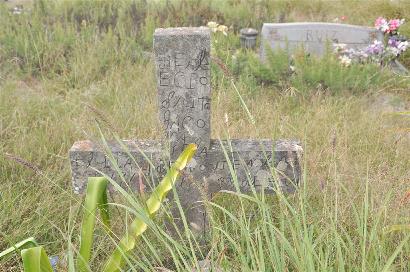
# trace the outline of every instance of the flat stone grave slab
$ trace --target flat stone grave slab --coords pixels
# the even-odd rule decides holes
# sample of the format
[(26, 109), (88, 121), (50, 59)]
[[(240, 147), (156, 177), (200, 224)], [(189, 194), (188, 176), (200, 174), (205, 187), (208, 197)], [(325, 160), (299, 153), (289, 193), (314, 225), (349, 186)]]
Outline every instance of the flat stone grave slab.
[(264, 23), (261, 32), (261, 45), (260, 54), (263, 61), (266, 59), (266, 47), (270, 47), (274, 50), (278, 48), (289, 50), (289, 54), (297, 48), (303, 46), (306, 52), (321, 56), (326, 53), (327, 47), (329, 44), (332, 51), (332, 43), (345, 43), (347, 47), (357, 49), (365, 47), (377, 40), (383, 40), (383, 33), (374, 28), (344, 24), (316, 22), (305, 22), (301, 23)]
[(98, 171), (103, 172), (124, 187), (138, 192), (142, 188), (150, 189), (166, 172), (169, 166), (189, 143), (197, 143), (198, 150), (176, 187), (180, 201), (190, 225), (205, 229), (205, 209), (201, 203), (204, 191), (208, 196), (221, 190), (236, 190), (235, 181), (242, 191), (249, 191), (253, 185), (256, 190), (272, 192), (279, 188), (288, 192), (294, 191), (300, 181), (302, 148), (298, 142), (293, 140), (281, 140), (277, 141), (258, 139), (215, 140), (210, 138), (211, 95), (210, 64), (210, 32), (208, 28), (170, 28), (156, 30), (154, 36), (154, 51), (157, 81), (159, 118), (164, 128), (166, 141), (138, 140), (125, 140), (121, 142), (108, 142), (108, 148), (117, 167), (108, 159), (103, 147), (99, 144), (88, 140), (75, 142), (69, 153), (74, 191), (78, 193), (84, 192), (88, 177), (101, 175)]

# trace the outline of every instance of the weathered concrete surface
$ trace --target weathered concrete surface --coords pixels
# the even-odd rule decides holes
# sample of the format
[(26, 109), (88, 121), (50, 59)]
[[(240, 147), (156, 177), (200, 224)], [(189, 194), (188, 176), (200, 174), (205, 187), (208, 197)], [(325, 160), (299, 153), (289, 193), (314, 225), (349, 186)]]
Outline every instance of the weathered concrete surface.
[[(274, 147), (272, 140), (238, 140), (224, 141), (212, 140), (204, 164), (200, 164), (194, 159), (188, 166), (185, 172), (195, 179), (204, 179), (209, 182), (210, 190), (214, 192), (221, 190), (235, 190), (235, 178), (237, 178), (238, 185), (242, 191), (248, 191), (254, 185), (256, 190), (264, 189), (271, 192), (277, 188), (273, 177), (276, 173), (281, 188), (287, 191), (293, 191), (295, 185), (299, 184), (301, 171), (300, 162), (302, 151), (300, 144), (296, 141), (281, 140), (276, 142)], [(147, 191), (163, 177), (170, 164), (162, 145), (154, 141), (137, 141), (125, 140), (120, 143), (114, 142), (109, 142), (107, 147), (99, 146), (89, 140), (76, 142), (70, 150), (70, 159), (73, 176), (73, 186), (76, 193), (84, 192), (88, 176), (100, 176), (102, 172), (116, 181), (125, 189), (140, 190), (142, 185)], [(189, 181), (184, 180), (177, 186), (184, 190), (184, 183)], [(200, 174), (194, 176), (196, 168), (200, 170)], [(106, 154), (112, 154), (111, 160)], [(123, 178), (118, 174), (122, 172)]]
[(242, 140), (238, 140), (224, 141), (212, 140), (210, 151), (208, 157), (208, 177), (210, 192), (216, 192), (222, 190), (236, 190), (235, 185), (237, 184), (242, 191), (250, 191), (252, 186), (257, 190), (273, 191), (278, 189), (278, 187), (287, 192), (293, 192), (295, 188), (300, 182), (301, 169), (300, 164), (301, 157), (303, 152), (299, 142), (290, 140), (282, 140), (275, 142), (268, 140)]
[(309, 53), (319, 55), (323, 55), (326, 51), (328, 44), (337, 43), (344, 43), (350, 48), (363, 48), (370, 44), (375, 40), (383, 40), (383, 34), (374, 28), (353, 25), (332, 23), (308, 22), (304, 23), (265, 23), (262, 28), (261, 35), (261, 58), (264, 62), (266, 58), (266, 45), (274, 50), (278, 48), (287, 49), (292, 52), (297, 48), (303, 45), (304, 49)]
[(154, 49), (157, 77), (159, 116), (165, 130), (168, 134), (171, 145), (171, 157), (174, 158), (180, 154), (185, 146), (190, 143), (196, 143), (198, 146), (198, 155), (203, 154), (209, 148), (210, 142), (210, 97), (211, 93), (210, 78), (210, 32), (208, 28), (169, 28), (167, 29), (156, 29), (154, 36)]
[[(238, 187), (243, 192), (251, 191), (252, 187), (257, 191), (264, 190), (268, 193), (274, 192), (278, 187), (286, 192), (293, 192), (300, 181), (302, 148), (297, 141), (276, 141), (275, 146), (271, 140), (237, 140), (225, 141), (211, 140), (208, 152), (204, 155), (193, 159), (186, 169), (180, 181), (176, 185), (177, 192), (188, 222), (198, 230), (205, 230), (207, 222), (204, 207), (199, 202), (203, 200), (204, 195), (210, 197), (215, 193), (222, 190), (236, 191)], [(171, 163), (163, 150), (164, 145), (150, 141), (124, 141), (120, 144), (116, 143), (109, 143), (108, 148), (102, 148), (88, 141), (82, 141), (74, 144), (70, 152), (70, 158), (73, 177), (73, 185), (76, 193), (84, 192), (88, 176), (101, 176), (101, 172), (110, 177), (126, 189), (139, 192), (144, 191), (149, 191), (157, 185)], [(112, 161), (104, 154), (112, 154)], [(122, 179), (118, 173), (122, 173)]]
[[(140, 180), (145, 181), (145, 187), (149, 187), (152, 180), (157, 181), (159, 177), (163, 176), (168, 168), (168, 159), (166, 158), (165, 149), (160, 143), (153, 141), (124, 140), (120, 143), (116, 142), (109, 142), (108, 146), (98, 145), (88, 140), (75, 142), (69, 152), (70, 162), (71, 163), (73, 187), (75, 193), (84, 193), (88, 177), (97, 176), (102, 176), (101, 172), (110, 177), (118, 183), (124, 188), (128, 188), (134, 190), (140, 190)], [(106, 155), (112, 153), (111, 159)], [(123, 173), (123, 178), (120, 177), (119, 173)]]

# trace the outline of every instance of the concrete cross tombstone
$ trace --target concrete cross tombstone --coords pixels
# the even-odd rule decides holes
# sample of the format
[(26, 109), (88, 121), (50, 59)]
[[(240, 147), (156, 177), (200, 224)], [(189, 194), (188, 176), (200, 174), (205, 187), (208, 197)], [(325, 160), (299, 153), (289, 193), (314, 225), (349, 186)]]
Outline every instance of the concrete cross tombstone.
[[(99, 175), (96, 169), (111, 177), (123, 187), (138, 191), (141, 187), (141, 181), (149, 190), (149, 179), (156, 181), (165, 174), (170, 162), (175, 160), (187, 144), (195, 142), (198, 146), (198, 150), (181, 181), (176, 184), (177, 192), (188, 221), (194, 228), (204, 229), (205, 220), (204, 209), (200, 204), (204, 192), (209, 195), (222, 190), (234, 190), (237, 183), (242, 191), (249, 191), (252, 185), (258, 190), (274, 191), (278, 186), (285, 191), (293, 191), (300, 180), (301, 171), (300, 158), (303, 150), (297, 141), (285, 140), (274, 142), (270, 140), (216, 140), (210, 138), (211, 132), (210, 122), (211, 108), (210, 49), (210, 32), (208, 28), (168, 28), (166, 29), (156, 29), (154, 36), (154, 50), (158, 90), (159, 117), (163, 125), (168, 141), (164, 143), (150, 140), (125, 140), (121, 142), (108, 142), (108, 148), (116, 163), (117, 167), (113, 165), (100, 145), (87, 140), (74, 143), (69, 153), (72, 171), (72, 180), (75, 192), (80, 193), (84, 191), (88, 177)], [(278, 175), (277, 181), (273, 181), (273, 171)]]
[(261, 32), (261, 59), (266, 60), (266, 47), (268, 46), (274, 50), (278, 48), (293, 51), (297, 48), (303, 46), (306, 52), (318, 55), (323, 55), (326, 51), (329, 44), (332, 51), (332, 43), (342, 43), (347, 45), (347, 47), (357, 49), (366, 47), (375, 40), (383, 40), (383, 33), (374, 28), (353, 25), (332, 23), (307, 22), (305, 23), (264, 23)]

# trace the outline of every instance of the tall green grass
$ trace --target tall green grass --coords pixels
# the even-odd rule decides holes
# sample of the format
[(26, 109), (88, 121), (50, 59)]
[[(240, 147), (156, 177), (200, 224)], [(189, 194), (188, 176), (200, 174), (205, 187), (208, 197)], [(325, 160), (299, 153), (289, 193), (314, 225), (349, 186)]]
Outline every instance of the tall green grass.
[[(151, 196), (146, 200), (145, 205), (136, 205), (139, 209), (137, 218), (133, 220), (129, 228), (104, 266), (104, 271), (109, 272), (120, 271), (124, 265), (127, 254), (134, 249), (140, 236), (148, 229), (148, 218), (154, 215), (160, 208), (168, 192), (171, 191), (180, 173), (186, 166), (194, 155), (197, 148), (195, 144), (189, 144), (175, 162), (171, 166), (159, 184), (152, 192)], [(80, 247), (78, 257), (78, 266), (73, 265), (71, 249), (67, 255), (71, 256), (67, 269), (72, 271), (77, 267), (78, 271), (90, 271), (89, 265), (92, 249), (95, 224), (97, 219), (96, 212), (100, 209), (101, 220), (106, 230), (110, 233), (110, 222), (107, 199), (108, 183), (111, 182), (114, 187), (127, 197), (130, 203), (137, 203), (114, 181), (104, 176), (102, 177), (89, 177), (84, 205), (84, 212), (80, 240)], [(0, 258), (6, 257), (12, 253), (30, 245), (35, 246), (20, 250), (23, 261), (25, 272), (51, 272), (53, 270), (45, 250), (40, 246), (31, 237), (0, 253)]]
[[(130, 235), (142, 236), (135, 253), (125, 258), (128, 268), (143, 271), (154, 271), (158, 269), (170, 269), (174, 271), (189, 271), (194, 268), (201, 269), (204, 259), (211, 268), (227, 271), (407, 271), (410, 264), (410, 233), (403, 227), (392, 225), (387, 221), (388, 215), (387, 205), (392, 196), (391, 191), (386, 191), (386, 195), (382, 203), (374, 203), (368, 178), (364, 183), (363, 194), (350, 205), (349, 210), (340, 210), (338, 198), (349, 197), (349, 191), (340, 184), (334, 184), (335, 193), (330, 197), (325, 194), (320, 198), (315, 199), (308, 195), (309, 182), (306, 177), (295, 195), (284, 195), (279, 191), (274, 195), (269, 195), (253, 190), (249, 195), (239, 191), (221, 193), (211, 200), (205, 200), (211, 224), (208, 235), (209, 243), (203, 248), (185, 223), (185, 229), (177, 230), (176, 239), (170, 235), (160, 222), (153, 222), (146, 219), (138, 219), (139, 224), (132, 223), (129, 227)], [(93, 233), (94, 225), (87, 221), (95, 221), (95, 210), (99, 201), (90, 206), (90, 200), (102, 192), (92, 191), (98, 187), (88, 186), (86, 199), (80, 254), (84, 259), (80, 258), (79, 271), (99, 271), (104, 267), (97, 263), (88, 266), (92, 237), (86, 232)], [(38, 247), (31, 250), (23, 249), (22, 254), (26, 272), (44, 270), (33, 270), (36, 264), (40, 267), (40, 258), (43, 258), (43, 267), (48, 261)], [(126, 192), (122, 191), (123, 197), (127, 199), (128, 205), (117, 205), (129, 213), (141, 217), (141, 206)], [(121, 241), (116, 252), (111, 258), (117, 258), (126, 252), (131, 253)], [(110, 262), (103, 271), (117, 271), (114, 263)], [(68, 258), (67, 269), (75, 267), (72, 258)], [(69, 245), (69, 252), (76, 252), (76, 248)], [(149, 224), (150, 235), (143, 234)], [(148, 210), (154, 207), (147, 200)], [(162, 211), (170, 215), (169, 207)], [(182, 218), (184, 214), (179, 205)], [(234, 181), (235, 173), (231, 172)], [(116, 243), (115, 235), (112, 240)], [(160, 207), (156, 204), (155, 210)], [(87, 244), (87, 249), (82, 245)]]
[[(320, 1), (290, 1), (286, 2), (262, 1), (231, 1), (213, 0), (203, 1), (199, 0), (189, 1), (184, 0), (166, 1), (123, 0), (117, 1), (108, 0), (96, 1), (77, 0), (69, 1), (35, 0), (25, 13), (18, 15), (12, 14), (4, 3), (0, 5), (0, 22), (2, 26), (0, 33), (1, 50), (0, 65), (10, 72), (17, 68), (20, 73), (48, 78), (58, 76), (70, 87), (79, 87), (100, 79), (107, 71), (109, 67), (121, 66), (124, 62), (135, 62), (141, 59), (143, 50), (151, 50), (153, 32), (156, 27), (179, 26), (203, 26), (209, 21), (217, 21), (232, 27), (233, 32), (237, 32), (240, 28), (252, 26), (259, 29), (264, 22), (293, 21), (311, 21), (315, 19), (321, 21), (330, 21), (343, 15), (348, 15), (348, 23), (368, 25), (372, 25), (375, 18), (380, 15), (389, 16), (398, 16), (405, 19), (410, 19), (410, 9), (405, 0), (392, 3), (377, 0), (368, 8), (365, 3), (328, 3)], [(403, 29), (403, 34), (410, 33), (406, 25)], [(402, 60), (407, 63), (408, 56), (404, 55)]]
[[(218, 194), (208, 205), (212, 212), (211, 242), (207, 247), (193, 246), (187, 240), (177, 241), (165, 238), (161, 220), (151, 224), (153, 231), (143, 236), (141, 244), (128, 259), (127, 265), (142, 270), (155, 272), (155, 267), (167, 267), (177, 271), (185, 271), (207, 257), (212, 266), (223, 266), (226, 271), (280, 268), (298, 269), (306, 267), (318, 270), (375, 270), (408, 271), (410, 246), (406, 242), (406, 230), (395, 225), (409, 226), (408, 204), (403, 197), (408, 190), (409, 138), (398, 130), (409, 127), (408, 117), (382, 114), (384, 108), (375, 102), (378, 93), (391, 92), (401, 101), (409, 103), (407, 79), (376, 72), (374, 67), (355, 67), (351, 70), (341, 67), (331, 59), (296, 59), (298, 67), (295, 74), (289, 74), (287, 58), (278, 57), (279, 62), (262, 69), (253, 52), (240, 52), (238, 37), (231, 31), (227, 37), (215, 35), (212, 54), (220, 59), (235, 76), (235, 85), (255, 121), (255, 125), (250, 125), (242, 104), (231, 83), (216, 65), (212, 66), (212, 134), (214, 139), (227, 134), (234, 138), (304, 138), (306, 164), (304, 186), (295, 196), (279, 196), (275, 198), (259, 195)], [(161, 131), (156, 115), (156, 92), (153, 63), (140, 53), (151, 50), (153, 31), (156, 27), (202, 25), (211, 20), (231, 26), (234, 32), (245, 26), (260, 27), (263, 22), (294, 21), (332, 21), (336, 16), (348, 15), (347, 23), (371, 25), (376, 16), (401, 17), (410, 20), (408, 1), (336, 2), (310, 1), (180, 1), (140, 1), (35, 1), (30, 13), (19, 17), (10, 14), (7, 6), (0, 5), (0, 220), (0, 250), (4, 249), (33, 234), (50, 255), (59, 255), (65, 268), (74, 263), (72, 256), (78, 251), (81, 200), (72, 194), (67, 150), (76, 139), (99, 139), (99, 132), (95, 125), (96, 118), (106, 132), (114, 132), (122, 138), (158, 139)], [(95, 247), (90, 261), (93, 272), (102, 269), (102, 262), (115, 247), (120, 238), (113, 241), (103, 231), (97, 230)], [(113, 229), (118, 230), (131, 222), (131, 217), (138, 214), (137, 208), (114, 196), (120, 204), (113, 220)], [(20, 259), (15, 256), (7, 261), (0, 261), (0, 271), (22, 271)], [(263, 70), (276, 79), (271, 82), (264, 82)], [(162, 219), (170, 216), (167, 208), (159, 212)], [(240, 59), (238, 69), (234, 69), (233, 55)], [(403, 27), (403, 34), (409, 34), (409, 23)], [(409, 56), (403, 56), (401, 61), (408, 64)]]

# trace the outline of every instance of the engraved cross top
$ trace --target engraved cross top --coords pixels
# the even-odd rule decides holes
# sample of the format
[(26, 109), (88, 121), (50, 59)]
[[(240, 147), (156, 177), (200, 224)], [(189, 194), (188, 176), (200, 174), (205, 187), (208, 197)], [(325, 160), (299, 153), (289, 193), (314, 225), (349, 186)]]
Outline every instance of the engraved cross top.
[(154, 35), (154, 51), (156, 63), (158, 94), (158, 102), (160, 115), (160, 119), (168, 135), (170, 143), (170, 148), (171, 158), (175, 159), (187, 144), (195, 142), (198, 146), (199, 155), (207, 153), (210, 145), (210, 97), (211, 93), (210, 78), (210, 64), (209, 60), (210, 44), (210, 37), (208, 32), (201, 28), (171, 28), (169, 29), (157, 29)]

